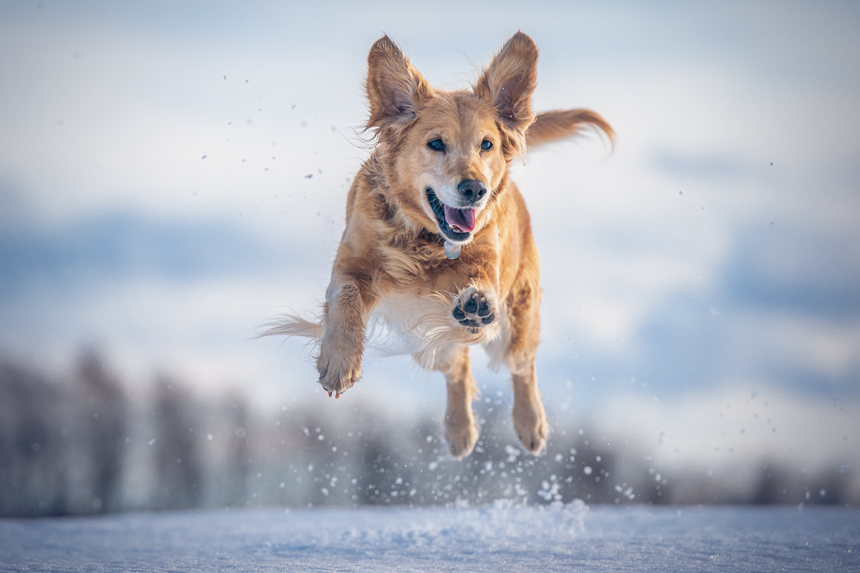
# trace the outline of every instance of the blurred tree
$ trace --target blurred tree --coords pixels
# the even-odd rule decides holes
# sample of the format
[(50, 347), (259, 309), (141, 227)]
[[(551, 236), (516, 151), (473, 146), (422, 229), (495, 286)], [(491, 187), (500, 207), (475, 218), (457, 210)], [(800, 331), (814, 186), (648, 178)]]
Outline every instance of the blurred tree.
[(250, 469), (252, 464), (249, 431), (250, 422), (247, 404), (243, 396), (233, 392), (222, 406), (226, 411), (225, 419), (228, 423), (226, 441), (227, 445), (222, 455), (222, 460), (225, 474), (223, 479), (224, 504), (231, 506), (245, 505), (247, 499), (248, 484)]
[(201, 505), (200, 486), (202, 473), (197, 444), (199, 419), (190, 395), (169, 378), (163, 377), (158, 380), (153, 416), (156, 432), (155, 453), (156, 457), (157, 479), (154, 508), (159, 509), (192, 508)]
[(90, 504), (94, 511), (115, 511), (121, 509), (121, 501), (117, 495), (122, 475), (123, 461), (123, 450), (127, 437), (128, 406), (124, 393), (119, 382), (106, 371), (101, 356), (94, 351), (87, 351), (80, 356), (77, 373), (80, 390), (78, 394), (79, 406), (76, 413), (80, 417), (81, 429), (86, 433), (87, 447), (91, 469), (91, 488), (92, 494)]
[(64, 457), (64, 443), (68, 433), (60, 407), (65, 397), (63, 390), (56, 384), (28, 369), (6, 362), (0, 362), (0, 517), (25, 517), (67, 514), (67, 468)]

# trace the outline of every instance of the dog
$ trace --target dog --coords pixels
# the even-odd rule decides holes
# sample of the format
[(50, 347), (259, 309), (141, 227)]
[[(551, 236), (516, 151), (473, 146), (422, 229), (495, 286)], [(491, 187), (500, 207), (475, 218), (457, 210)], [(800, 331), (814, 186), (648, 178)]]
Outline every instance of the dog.
[(373, 135), (374, 148), (353, 181), (347, 197), (345, 229), (336, 255), (320, 319), (312, 321), (291, 314), (270, 325), (263, 335), (307, 336), (318, 345), (315, 353), (320, 385), (337, 399), (360, 379), (369, 323), (376, 320), (401, 339), (411, 341), (408, 351), (422, 367), (443, 373), (447, 383), (446, 434), (452, 456), (459, 460), (471, 453), (480, 433), (470, 404), (478, 395), (470, 364), (469, 346), (482, 344), (489, 355), (492, 369), (504, 364), (511, 373), (514, 399), (512, 413), (514, 429), (524, 448), (536, 456), (544, 452), (550, 429), (537, 386), (535, 359), (540, 327), (539, 259), (523, 197), (509, 177), (509, 165), (529, 149), (576, 135), (586, 127), (602, 133), (614, 144), (614, 130), (601, 116), (589, 110), (579, 109), (534, 114), (530, 101), (536, 85), (537, 47), (529, 36), (519, 31), (503, 45), (469, 91), (434, 90), (387, 35), (376, 41), (369, 52), (366, 88), (370, 114), (365, 129)]

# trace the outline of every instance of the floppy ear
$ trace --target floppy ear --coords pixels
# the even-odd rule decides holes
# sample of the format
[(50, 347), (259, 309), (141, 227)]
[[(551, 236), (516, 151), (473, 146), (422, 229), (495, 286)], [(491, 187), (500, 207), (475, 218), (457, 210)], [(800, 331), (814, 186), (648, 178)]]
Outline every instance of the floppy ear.
[(372, 45), (368, 58), (368, 74), (366, 84), (366, 89), (370, 107), (370, 116), (366, 128), (382, 128), (408, 124), (416, 115), (421, 102), (432, 96), (432, 89), (418, 71), (414, 69), (398, 47), (386, 35)]
[(517, 131), (518, 139), (524, 143), (524, 133), (535, 120), (535, 116), (531, 108), (531, 97), (536, 85), (538, 51), (533, 39), (520, 31), (510, 38), (484, 71), (473, 88), (475, 94), (490, 101), (495, 108), (499, 119), (506, 128)]

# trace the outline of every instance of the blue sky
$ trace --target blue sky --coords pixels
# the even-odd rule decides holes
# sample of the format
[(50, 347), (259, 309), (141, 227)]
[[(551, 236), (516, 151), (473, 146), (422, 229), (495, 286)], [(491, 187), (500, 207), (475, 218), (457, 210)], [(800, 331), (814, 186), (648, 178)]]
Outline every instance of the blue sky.
[[(620, 135), (613, 154), (596, 138), (537, 151), (513, 170), (529, 206), (543, 262), (543, 339), (539, 363), (541, 388), (556, 415), (586, 417), (618, 432), (636, 424), (650, 441), (671, 428), (688, 450), (718, 435), (717, 403), (749, 404), (750, 395), (770, 396), (790, 431), (748, 442), (748, 450), (801, 448), (811, 456), (857, 452), (860, 351), (860, 195), (860, 119), (855, 102), (860, 101), (860, 11), (853, 3), (575, 3), (508, 4), (418, 3), (129, 3), (3, 2), (0, 15), (0, 353), (62, 372), (85, 346), (98, 346), (133, 388), (144, 386), (155, 372), (170, 371), (207, 391), (240, 385), (261, 403), (317, 398), (314, 373), (300, 342), (248, 341), (258, 323), (287, 308), (314, 311), (323, 294), (340, 233), (348, 184), (368, 151), (360, 133), (366, 114), (361, 85), (367, 49), (383, 32), (395, 39), (434, 86), (464, 88), (496, 49), (518, 28), (533, 36), (541, 50), (536, 108), (589, 107), (604, 115)], [(418, 374), (404, 360), (368, 358), (364, 381), (352, 392), (370, 399), (441, 410), (442, 381)], [(485, 389), (504, 388), (505, 377), (480, 372)]]

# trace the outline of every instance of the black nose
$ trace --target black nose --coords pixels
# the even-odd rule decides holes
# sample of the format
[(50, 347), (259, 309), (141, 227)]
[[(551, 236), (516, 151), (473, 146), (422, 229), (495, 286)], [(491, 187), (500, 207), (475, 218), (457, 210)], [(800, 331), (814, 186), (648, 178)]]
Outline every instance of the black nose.
[(486, 195), (487, 191), (486, 187), (483, 182), (476, 180), (464, 180), (458, 186), (458, 191), (464, 198), (473, 202), (480, 200), (484, 196)]

